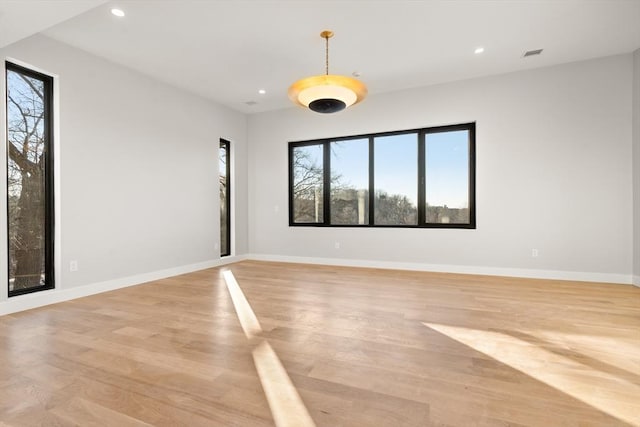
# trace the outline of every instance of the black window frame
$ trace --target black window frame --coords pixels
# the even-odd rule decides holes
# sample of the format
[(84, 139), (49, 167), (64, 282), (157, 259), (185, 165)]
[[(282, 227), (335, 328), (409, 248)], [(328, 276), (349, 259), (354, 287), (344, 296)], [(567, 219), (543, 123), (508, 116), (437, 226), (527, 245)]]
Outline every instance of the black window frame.
[[(289, 190), (289, 226), (294, 227), (381, 228), (433, 228), (456, 229), (476, 229), (476, 122), (464, 123), (415, 129), (357, 135), (301, 141), (292, 141), (288, 143)], [(426, 184), (425, 180), (426, 172), (425, 152), (426, 136), (430, 134), (456, 131), (468, 131), (469, 137), (468, 151), (469, 163), (468, 189), (469, 193), (469, 223), (431, 223), (426, 221)], [(417, 137), (418, 160), (417, 193), (417, 224), (406, 225), (380, 224), (374, 224), (375, 206), (374, 138), (415, 133)], [(331, 195), (330, 191), (331, 171), (331, 143), (335, 142), (367, 138), (369, 142), (369, 219), (368, 224), (331, 224)], [(320, 144), (323, 149), (323, 196), (322, 200), (323, 222), (294, 222), (294, 166), (293, 161), (295, 148)]]
[(54, 160), (54, 81), (53, 77), (5, 60), (5, 115), (4, 119), (6, 124), (6, 162), (7, 170), (5, 180), (5, 184), (7, 191), (6, 197), (7, 221), (7, 253), (8, 269), (10, 261), (9, 217), (9, 176), (8, 172), (9, 152), (9, 133), (8, 118), (9, 103), (8, 72), (15, 72), (43, 82), (43, 90), (45, 111), (43, 121), (46, 141), (44, 149), (45, 185), (45, 230), (44, 235), (45, 250), (44, 261), (45, 283), (40, 286), (36, 286), (25, 289), (9, 290), (9, 280), (7, 283), (8, 297), (12, 297), (55, 288), (55, 255), (54, 251), (55, 241), (55, 227)]
[(226, 158), (225, 167), (225, 199), (226, 221), (226, 233), (225, 235), (227, 244), (226, 251), (223, 252), (222, 241), (220, 247), (220, 257), (231, 256), (231, 189), (231, 170), (230, 165), (231, 161), (230, 154), (230, 141), (221, 138), (219, 142), (219, 149), (224, 149)]

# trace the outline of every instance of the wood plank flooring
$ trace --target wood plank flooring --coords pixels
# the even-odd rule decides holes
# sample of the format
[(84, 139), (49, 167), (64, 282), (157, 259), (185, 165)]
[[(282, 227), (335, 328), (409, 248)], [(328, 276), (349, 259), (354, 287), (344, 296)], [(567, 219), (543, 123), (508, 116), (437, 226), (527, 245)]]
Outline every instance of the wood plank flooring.
[[(280, 364), (316, 426), (640, 426), (640, 289), (631, 286), (572, 282), (245, 261), (11, 315), (0, 317), (0, 426), (275, 426), (272, 399), (283, 398), (280, 408), (290, 404), (288, 395), (276, 390), (268, 401), (263, 388), (270, 380), (282, 385), (282, 378), (268, 379), (275, 369), (257, 359), (267, 354)], [(259, 324), (245, 335), (222, 272), (231, 271)], [(279, 427), (300, 425), (298, 420), (286, 421), (287, 411), (275, 417)]]

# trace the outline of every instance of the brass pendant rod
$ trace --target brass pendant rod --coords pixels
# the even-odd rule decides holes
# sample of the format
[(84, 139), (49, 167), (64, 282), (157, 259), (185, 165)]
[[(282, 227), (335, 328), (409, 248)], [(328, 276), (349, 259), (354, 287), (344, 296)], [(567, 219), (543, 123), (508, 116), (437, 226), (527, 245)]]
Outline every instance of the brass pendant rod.
[(326, 64), (325, 71), (327, 76), (329, 73), (329, 41), (328, 36), (326, 39), (325, 37), (326, 43), (326, 55), (325, 66)]
[(329, 75), (329, 38), (333, 37), (334, 33), (330, 30), (326, 30), (320, 33), (321, 37), (325, 38), (325, 71), (326, 75)]

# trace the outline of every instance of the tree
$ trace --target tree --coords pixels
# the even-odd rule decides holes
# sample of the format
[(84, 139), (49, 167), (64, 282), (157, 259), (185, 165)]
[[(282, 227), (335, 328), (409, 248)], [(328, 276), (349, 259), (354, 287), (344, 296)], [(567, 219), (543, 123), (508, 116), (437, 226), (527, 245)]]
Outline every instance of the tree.
[(311, 152), (301, 147), (301, 149), (293, 149), (293, 178), (294, 222), (322, 222), (322, 207), (323, 169), (313, 157)]
[(9, 277), (14, 279), (12, 289), (17, 290), (42, 285), (45, 260), (45, 219), (46, 211), (45, 188), (46, 149), (45, 118), (45, 98), (43, 82), (17, 72), (7, 71), (8, 158), (9, 246)]
[(417, 208), (406, 195), (398, 194), (389, 194), (383, 191), (378, 190), (375, 195), (375, 216), (376, 224), (385, 225), (417, 225)]
[(350, 225), (361, 224), (368, 224), (369, 218), (368, 201), (368, 190), (362, 189), (358, 189), (352, 185), (344, 184), (331, 187), (331, 224), (338, 224)]

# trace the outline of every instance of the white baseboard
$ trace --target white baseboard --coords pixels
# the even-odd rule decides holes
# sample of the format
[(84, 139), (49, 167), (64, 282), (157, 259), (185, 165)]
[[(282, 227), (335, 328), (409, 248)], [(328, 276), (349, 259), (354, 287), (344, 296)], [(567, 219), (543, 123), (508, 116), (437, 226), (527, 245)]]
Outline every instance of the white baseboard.
[(638, 287), (640, 287), (640, 276), (638, 275), (634, 276), (633, 277), (632, 284)]
[(5, 301), (0, 302), (0, 316), (78, 298), (127, 287), (178, 275), (223, 265), (243, 260), (246, 256), (232, 256), (214, 260), (208, 261), (161, 270), (122, 278), (65, 289), (64, 287), (12, 297)]
[(632, 275), (589, 272), (581, 272), (509, 268), (439, 264), (413, 263), (348, 259), (304, 257), (261, 254), (248, 254), (245, 258), (256, 260), (282, 262), (315, 264), (373, 268), (452, 273), (487, 275), (541, 279), (563, 280), (623, 284), (632, 284)]

